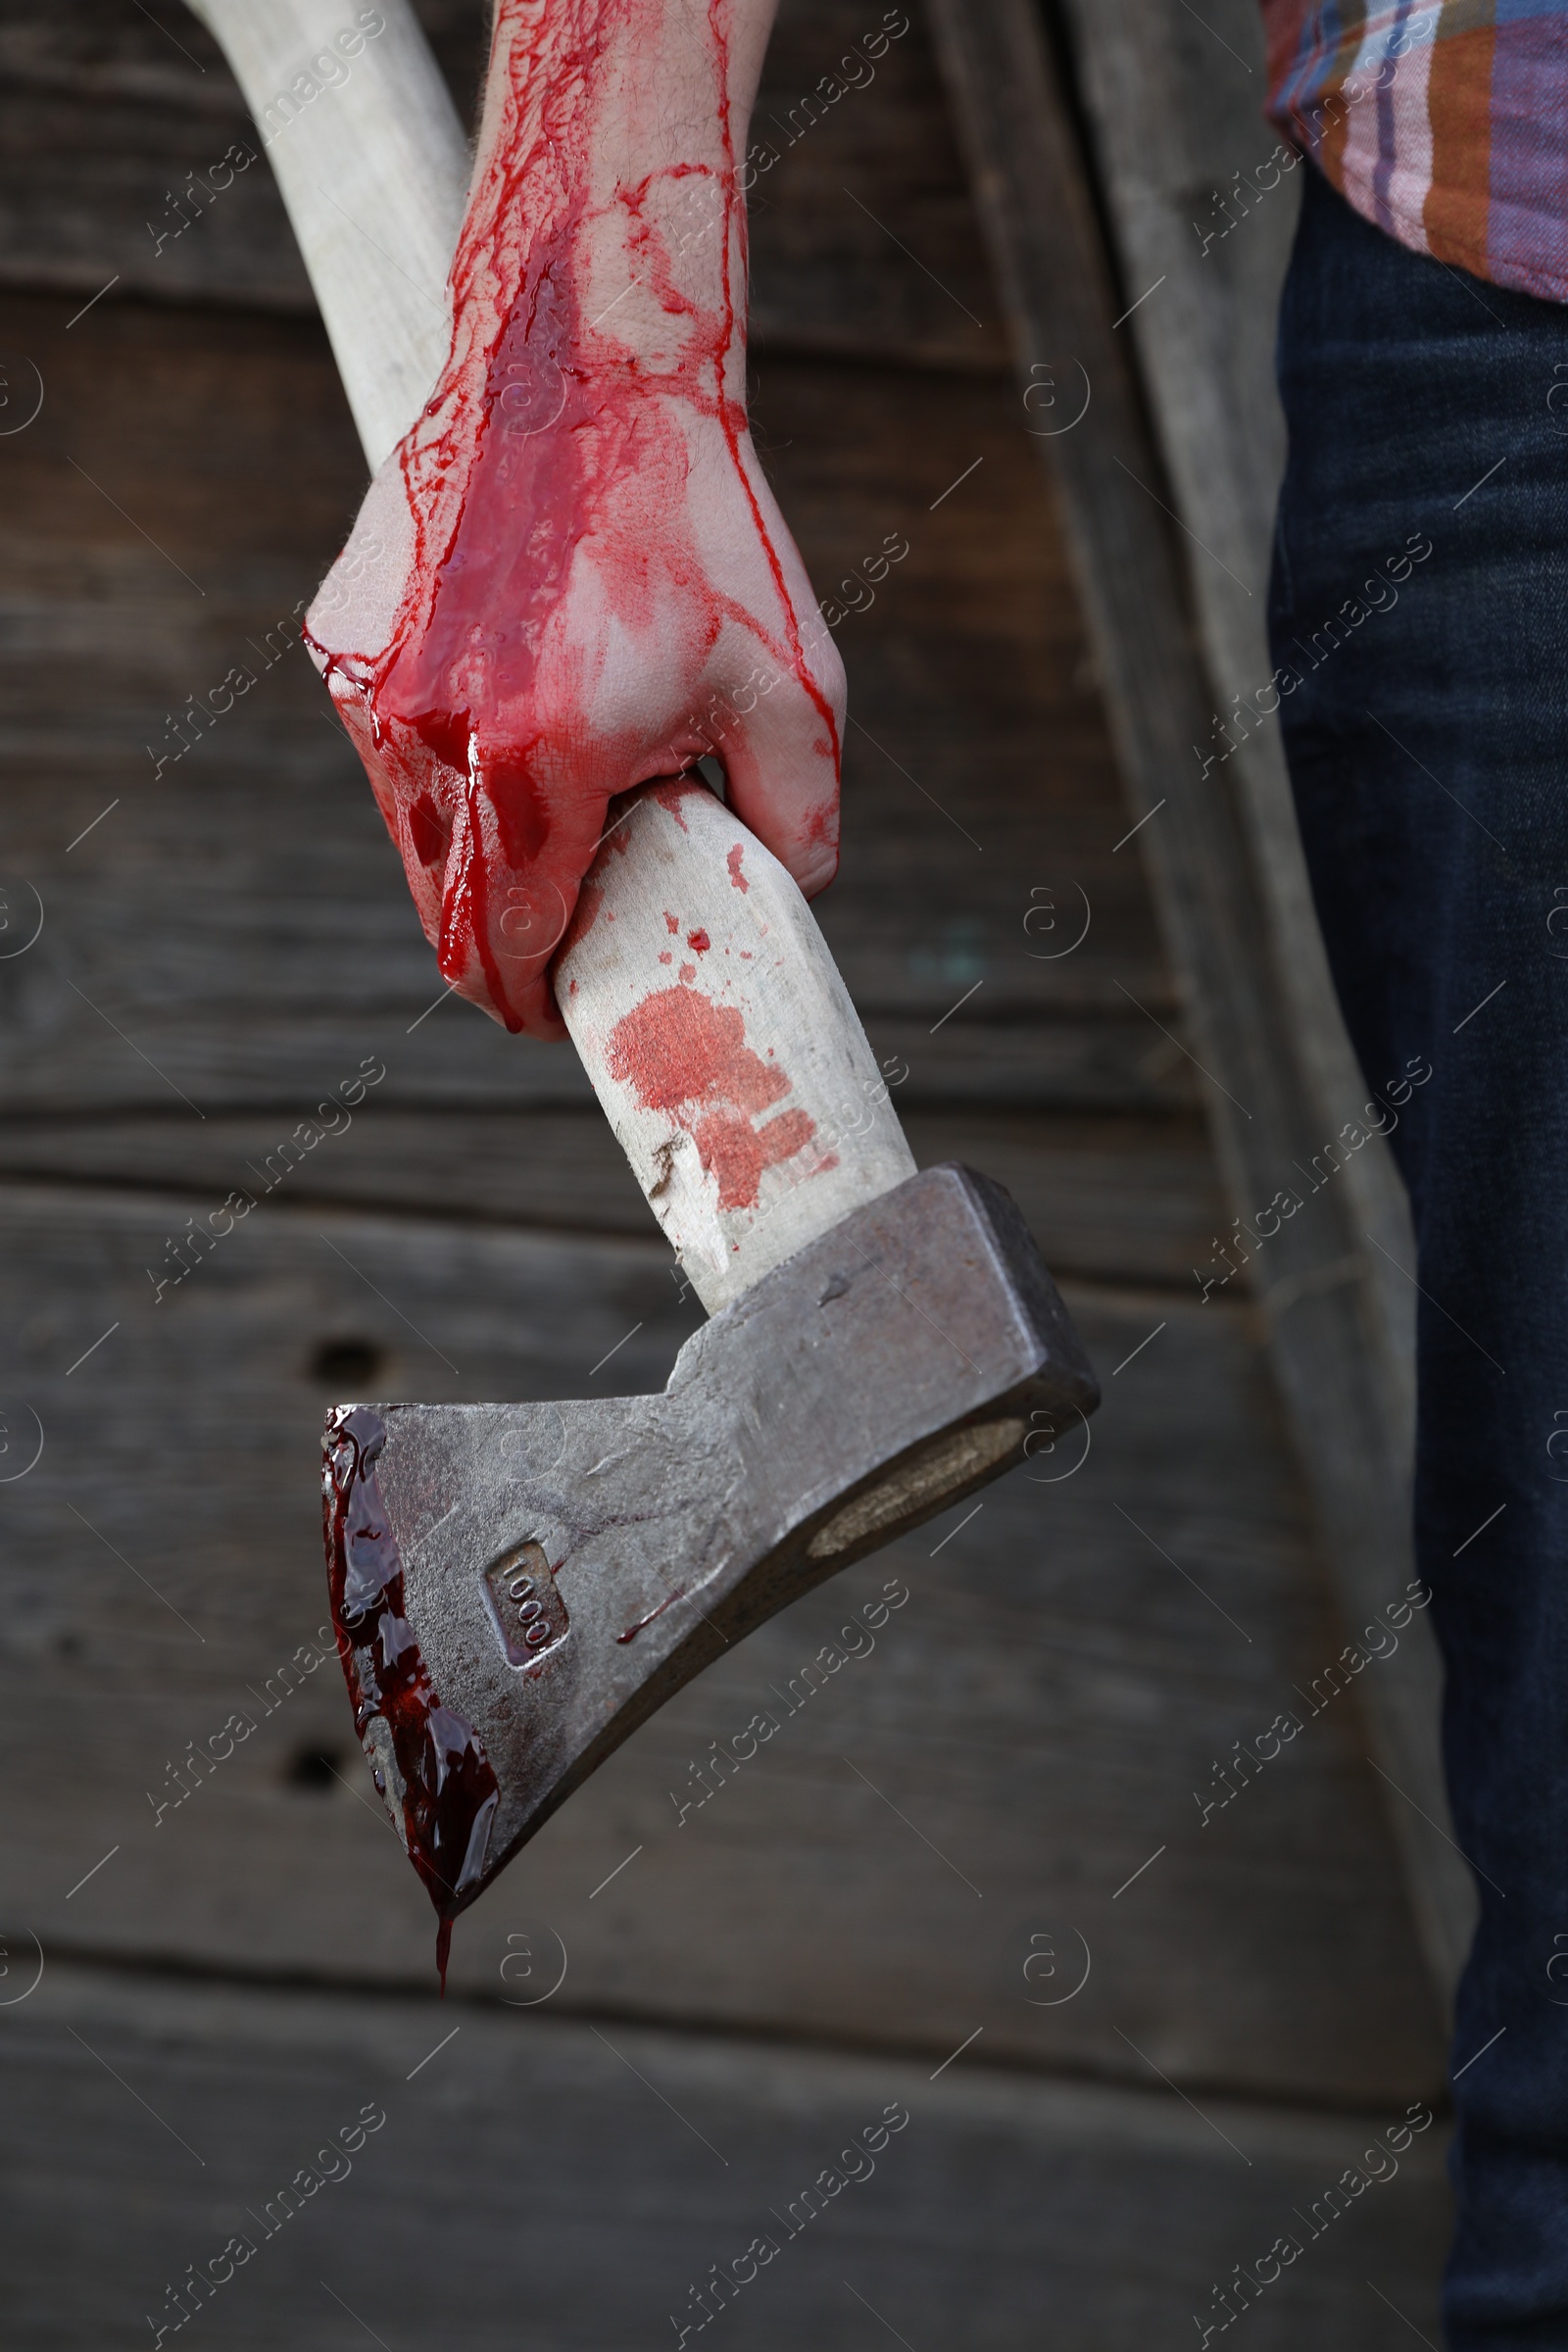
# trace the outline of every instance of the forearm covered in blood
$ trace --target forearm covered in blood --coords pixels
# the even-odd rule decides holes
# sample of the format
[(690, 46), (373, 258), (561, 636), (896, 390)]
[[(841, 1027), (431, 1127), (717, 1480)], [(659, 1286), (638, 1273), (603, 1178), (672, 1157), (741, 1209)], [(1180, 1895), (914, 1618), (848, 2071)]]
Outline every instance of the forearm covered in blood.
[[(614, 794), (722, 751), (738, 804), (770, 794), (765, 763), (786, 757), (808, 779), (772, 843), (808, 890), (832, 876), (842, 691), (835, 661), (810, 645), (810, 589), (752, 452), (745, 413), (746, 216), (736, 168), (775, 0), (500, 0), (472, 191), (452, 270), (452, 354), (423, 413), (374, 481), (345, 554), (310, 612), (306, 638), (366, 764), (446, 978), (512, 1027), (560, 1034), (546, 975)], [(702, 713), (760, 664), (793, 682), (800, 718), (775, 718), (773, 741), (756, 757), (705, 726)]]

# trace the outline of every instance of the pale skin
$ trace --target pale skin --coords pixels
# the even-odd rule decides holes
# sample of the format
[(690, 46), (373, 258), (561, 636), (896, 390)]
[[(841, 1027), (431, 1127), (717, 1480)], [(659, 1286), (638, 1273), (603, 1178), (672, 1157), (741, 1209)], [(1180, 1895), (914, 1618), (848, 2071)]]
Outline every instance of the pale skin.
[(362, 754), (448, 981), (514, 1028), (560, 1037), (548, 970), (616, 794), (716, 755), (735, 809), (811, 895), (835, 872), (844, 673), (797, 551), (760, 467), (745, 417), (745, 220), (738, 172), (776, 0), (500, 0), (470, 201), (454, 267), (453, 353), (424, 414), (375, 479), (349, 543), (310, 614), (307, 635)]

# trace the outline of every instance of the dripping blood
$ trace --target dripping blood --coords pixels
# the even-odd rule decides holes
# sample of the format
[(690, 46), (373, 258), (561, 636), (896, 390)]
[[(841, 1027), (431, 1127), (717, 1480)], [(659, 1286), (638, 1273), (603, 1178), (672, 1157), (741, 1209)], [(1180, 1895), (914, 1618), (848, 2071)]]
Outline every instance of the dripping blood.
[[(386, 1440), (385, 1423), (370, 1407), (337, 1407), (328, 1417), (324, 1442), (323, 1494), (325, 1546), (332, 1615), (359, 1735), (370, 1758), (377, 1787), (392, 1810), (400, 1804), (405, 1847), (438, 1913), (437, 1961), (444, 1995), (452, 1920), (484, 1879), (489, 1840), (499, 1797), (497, 1779), (474, 1730), (440, 1700), (406, 1615), (402, 1567), (375, 1469)], [(402, 1788), (387, 1786), (391, 1764)]]

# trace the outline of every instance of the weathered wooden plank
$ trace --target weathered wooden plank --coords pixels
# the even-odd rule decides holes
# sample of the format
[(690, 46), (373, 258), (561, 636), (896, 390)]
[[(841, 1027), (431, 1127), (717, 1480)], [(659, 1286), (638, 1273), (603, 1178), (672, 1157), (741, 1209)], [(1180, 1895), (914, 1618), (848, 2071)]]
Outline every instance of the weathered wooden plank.
[(1059, 1276), (1134, 1285), (1171, 1283), (1186, 1293), (1194, 1263), (1207, 1265), (1214, 1234), (1225, 1227), (1225, 1200), (1200, 1120), (1135, 1121), (1127, 1119), (1023, 1119), (965, 1109), (935, 1114), (911, 1111), (905, 1123), (919, 1165), (961, 1159), (1003, 1182), (1018, 1201), (1052, 1268)]
[[(15, 2227), (0, 2298), (11, 2339), (58, 2352), (130, 2340), (168, 2314), (167, 2292), (241, 2237), (193, 2325), (213, 2344), (336, 2352), (366, 2328), (388, 2345), (460, 2342), (475, 2351), (654, 2342), (725, 2307), (711, 2280), (760, 2236), (726, 2325), (764, 2351), (809, 2342), (858, 2352), (888, 2328), (913, 2346), (958, 2341), (981, 2352), (1022, 2352), (1040, 2341), (1040, 2311), (1081, 2352), (1178, 2339), (1225, 2277), (1290, 2231), (1302, 2251), (1248, 2310), (1249, 2341), (1278, 2352), (1328, 2342), (1364, 2352), (1390, 2343), (1388, 2307), (1432, 2331), (1444, 2212), (1440, 2132), (1428, 2125), (1396, 2157), (1375, 2156), (1400, 2110), (1322, 2119), (1212, 2104), (1199, 2117), (1165, 2093), (1043, 2083), (963, 2060), (932, 2082), (927, 2064), (559, 2021), (549, 2011), (214, 1985), (52, 1964), (33, 1998), (0, 2014), (0, 2061), (12, 2129), (1, 2160)], [(1354, 2165), (1359, 2200), (1343, 2215), (1324, 2192)], [(277, 2198), (305, 2166), (312, 2201)], [(827, 2167), (833, 2200), (802, 2200)], [(92, 2214), (92, 2260), (81, 2260), (83, 2210)]]
[[(68, 288), (84, 300), (117, 277), (116, 294), (308, 313), (315, 305), (267, 161), (270, 126), (253, 122), (215, 43), (182, 13), (172, 29), (106, 0), (74, 0), (72, 9), (41, 12), (12, 0), (0, 12), (0, 283)], [(976, 291), (977, 237), (965, 179), (920, 15), (863, 0), (786, 0), (759, 100), (751, 164), (753, 338), (758, 347), (841, 352), (949, 370), (1005, 372), (1005, 339), (995, 305)], [(418, 12), (466, 120), (471, 120), (486, 45), (486, 12), (472, 0), (421, 0)], [(330, 87), (312, 104), (331, 107)]]
[(964, 170), (921, 10), (859, 0), (782, 0), (754, 118), (749, 193), (753, 345), (898, 360), (907, 366), (1006, 374), (1007, 335), (989, 284)]
[[(42, 12), (10, 3), (0, 15), (0, 71), (13, 85), (35, 90), (69, 90), (92, 99), (157, 104), (220, 120), (245, 116), (237, 87), (224, 70), (221, 52), (200, 22), (170, 10), (166, 22), (139, 11), (131, 15), (109, 0), (74, 0), (69, 11)], [(473, 113), (489, 40), (484, 11), (471, 0), (414, 0), (415, 10), (466, 120)], [(359, 13), (351, 6), (344, 11), (347, 22)]]
[[(904, 1112), (904, 1126), (919, 1166), (963, 1159), (1008, 1186), (1058, 1274), (1189, 1286), (1194, 1263), (1206, 1263), (1225, 1217), (1205, 1134), (1198, 1119), (1050, 1119), (987, 1109)], [(342, 1130), (332, 1147), (291, 1163), (286, 1197), (449, 1216), (457, 1203), (466, 1215), (540, 1228), (652, 1238), (653, 1220), (599, 1108), (500, 1113), (449, 1106), (437, 1116), (368, 1098), (357, 1111), (327, 1113)], [(0, 1129), (0, 1174), (138, 1186), (177, 1187), (220, 1200), (235, 1186), (259, 1198), (303, 1106), (246, 1118), (214, 1116), (199, 1124), (177, 1115), (9, 1120)]]
[[(43, 414), (0, 450), (7, 488), (0, 738), (13, 762), (0, 877), (47, 915), (37, 947), (0, 966), (7, 1101), (35, 1110), (191, 1102), (208, 1113), (327, 1086), (346, 1048), (381, 1054), (404, 1100), (562, 1102), (584, 1099), (571, 1054), (516, 1045), (461, 1004), (431, 1011), (442, 986), (356, 761), (287, 626), (336, 547), (357, 495), (361, 466), (318, 330), (302, 321), (206, 316), (104, 305), (72, 331), (61, 301), (10, 297), (4, 333), (44, 370)], [(870, 606), (839, 628), (853, 679), (844, 872), (821, 906), (824, 927), (880, 1051), (907, 1059), (916, 1089), (1006, 1101), (1158, 1107), (1191, 1100), (1194, 1066), (1171, 1040), (1170, 987), (1121, 812), (1058, 539), (1001, 386), (774, 361), (762, 388), (770, 465), (820, 578), (841, 580), (892, 532), (910, 546)], [(221, 706), (202, 734), (189, 716), (193, 697)], [(1038, 1071), (1022, 1029), (1043, 1031)]]
[[(1275, 324), (1298, 200), (1298, 164), (1259, 131), (1257, 92), (1264, 66), (1260, 18), (1251, 0), (1226, 0), (1203, 24), (1172, 5), (1087, 7), (1070, 0), (1076, 58), (1125, 280), (1161, 288), (1131, 319), (1164, 466), (1192, 534), (1182, 547), (1195, 610), (1222, 710), (1243, 697), (1252, 716), (1194, 750), (1231, 766), (1251, 832), (1278, 942), (1276, 962), (1327, 1131), (1365, 1097), (1327, 968), (1291, 801), (1277, 718), (1252, 707), (1271, 671), (1262, 607), (1271, 559), (1274, 501), (1285, 459), (1285, 427), (1272, 374)], [(1396, 1267), (1415, 1262), (1406, 1202), (1390, 1152), (1381, 1143), (1347, 1163), (1347, 1228), (1382, 1246), (1362, 1258), (1380, 1345), (1380, 1378), (1394, 1451), (1407, 1450), (1413, 1414), (1414, 1292)], [(1240, 179), (1252, 193), (1230, 208), (1216, 194)]]
[[(1257, 840), (1256, 809), (1223, 768), (1200, 773), (1191, 748), (1208, 737), (1213, 690), (1198, 647), (1184, 558), (1127, 343), (1116, 340), (1121, 315), (1140, 290), (1115, 284), (1067, 105), (1031, 0), (1002, 0), (985, 12), (932, 0), (932, 11), (1026, 385), (1050, 378), (1086, 402), (1071, 425), (1039, 442), (1058, 486), (1088, 620), (1106, 679), (1107, 706), (1160, 914), (1209, 1084), (1210, 1116), (1233, 1202), (1251, 1228), (1351, 1111), (1361, 1090), (1336, 1102), (1318, 1088), (1325, 1062), (1305, 1033), (1298, 990), (1281, 972), (1294, 951)], [(1391, 1375), (1383, 1279), (1373, 1280), (1354, 1196), (1327, 1185), (1271, 1237), (1264, 1278), (1272, 1355), (1325, 1539), (1353, 1613), (1368, 1611), (1409, 1573), (1407, 1386)], [(1416, 1792), (1424, 1818), (1444, 1819), (1435, 1646), (1411, 1643), (1376, 1692), (1371, 1724), (1390, 1778)], [(1463, 1954), (1476, 1908), (1472, 1882), (1446, 1834), (1391, 1798), (1433, 1971), (1449, 1984)]]
[[(1087, 1005), (1078, 1019), (1038, 1018), (1012, 1027), (957, 1017), (939, 1030), (886, 1013), (873, 1014), (868, 1028), (883, 1061), (909, 1066), (900, 1102), (949, 1108), (960, 1103), (1047, 1111), (1188, 1111), (1195, 1107), (1198, 1082), (1190, 1054), (1151, 1007), (1148, 1019), (1125, 1020), (1115, 1008), (1098, 1019)], [(1147, 1008), (1161, 1004), (1158, 994), (1142, 1001)], [(1166, 1018), (1176, 1018), (1174, 1007), (1164, 1007)]]
[[(873, 1019), (873, 1041), (883, 1061), (908, 1066), (900, 1106), (949, 1110), (957, 1105), (1057, 1114), (1191, 1112), (1194, 1091), (1190, 1062), (1167, 1037), (1121, 1020), (1049, 1022), (1017, 1027), (954, 1024), (933, 1039), (925, 1026), (880, 1016)], [(224, 1089), (232, 1100), (278, 1101), (286, 1128), (314, 1103), (315, 1082), (342, 1042), (324, 1011), (310, 1033), (297, 1039), (299, 1067), (276, 1055), (251, 1072), (229, 1070)], [(448, 1055), (426, 1055), (388, 1071), (385, 1102), (424, 1104), (455, 1116), (502, 1091), (461, 1054), (452, 1055), (450, 1031), (437, 1032)], [(538, 1054), (516, 1054), (503, 1067), (510, 1084), (503, 1098), (537, 1114), (587, 1104), (590, 1092), (573, 1054), (543, 1047)], [(49, 1103), (95, 1102), (109, 1118), (128, 1093), (153, 1091), (104, 1046), (98, 1090), (60, 1083), (39, 1092)], [(17, 1112), (18, 1168), (54, 1166), (28, 1157), (27, 1134), (59, 1131), (48, 1109), (39, 1114)], [(313, 1034), (319, 1049), (309, 1071), (303, 1067)], [(131, 1114), (156, 1120), (160, 1114), (150, 1109)], [(279, 1090), (296, 1087), (291, 1102)]]
[[(1341, 1647), (1249, 1314), (1225, 1304), (1070, 1286), (1067, 1298), (1108, 1392), (1085, 1460), (1073, 1443), (783, 1615), (666, 1708), (555, 1819), (458, 1937), (455, 1983), (493, 1985), (507, 1935), (540, 1917), (568, 1941), (576, 2003), (945, 2051), (959, 1991), (998, 2053), (1124, 2077), (1130, 2037), (1176, 2081), (1332, 2103), (1421, 2094), (1441, 2077), (1441, 2048), (1367, 1767), (1355, 1693), (1304, 1698)], [(43, 1456), (0, 1493), (6, 1564), (4, 1754), (28, 1802), (7, 1809), (1, 1869), (27, 1924), (79, 1949), (416, 1984), (429, 1973), (429, 1907), (364, 1788), (334, 1663), (282, 1672), (324, 1620), (316, 1486), (319, 1413), (333, 1396), (547, 1396), (656, 1386), (692, 1321), (656, 1245), (564, 1240), (272, 1202), (222, 1236), (182, 1285), (152, 1300), (191, 1200), (0, 1190), (0, 1328), (7, 1334), (15, 1445), (41, 1420)], [(1093, 1949), (1093, 1982), (1064, 2005), (1033, 2008), (1018, 1992), (1034, 1934)], [(1224, 1805), (1219, 1766), (1290, 1709), (1302, 1729)], [(226, 1751), (176, 1804), (188, 1743)], [(734, 1761), (759, 1711), (777, 1719), (755, 1757)], [(825, 1644), (866, 1651), (812, 1685)], [(891, 1577), (910, 1595), (882, 1625), (873, 1602)], [(700, 1807), (704, 1759), (720, 1784)]]
[[(16, 925), (44, 923), (36, 945), (0, 967), (0, 1064), (8, 1101), (19, 1112), (152, 1106), (185, 1099), (203, 1112), (312, 1098), (365, 1053), (379, 1053), (399, 1100), (505, 1104), (578, 1102), (587, 1092), (570, 1051), (518, 1044), (446, 992), (356, 762), (318, 727), (288, 742), (270, 728), (243, 760), (234, 743), (193, 757), (177, 781), (140, 799), (116, 791), (127, 778), (74, 761), (65, 790), (35, 761), (9, 797), (3, 876)], [(991, 833), (996, 864), (963, 869), (943, 889), (945, 852), (932, 834), (885, 847), (865, 793), (850, 817), (845, 873), (820, 907), (821, 922), (876, 1048), (915, 1097), (1048, 1108), (1186, 1109), (1198, 1081), (1159, 964), (1122, 961), (1124, 996), (1098, 956), (1072, 983), (1033, 960), (1022, 921), (1047, 902), (1029, 899), (1027, 853), (1029, 812), (1016, 807)]]

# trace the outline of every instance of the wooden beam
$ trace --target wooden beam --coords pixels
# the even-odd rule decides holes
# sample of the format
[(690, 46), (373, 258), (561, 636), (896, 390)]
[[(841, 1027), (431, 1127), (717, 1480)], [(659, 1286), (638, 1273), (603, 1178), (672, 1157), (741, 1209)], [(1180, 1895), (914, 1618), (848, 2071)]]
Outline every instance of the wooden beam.
[[(1310, 1040), (1299, 995), (1285, 976), (1308, 919), (1300, 906), (1288, 919), (1258, 841), (1257, 811), (1229, 764), (1204, 771), (1193, 749), (1210, 744), (1216, 694), (1179, 533), (1191, 538), (1156, 446), (1124, 317), (1143, 289), (1117, 286), (1060, 70), (1032, 0), (929, 0), (937, 46), (968, 152), (977, 201), (1010, 325), (1026, 402), (1020, 424), (1036, 434), (1058, 494), (1118, 753), (1166, 944), (1186, 998), (1186, 1024), (1204, 1075), (1215, 1139), (1236, 1210), (1250, 1228), (1284, 1190), (1305, 1202), (1255, 1253), (1271, 1356), (1351, 1628), (1392, 1598), (1412, 1573), (1408, 1517), (1409, 1400), (1366, 1242), (1366, 1210), (1342, 1176), (1313, 1190), (1309, 1163), (1360, 1105)], [(1437, 1823), (1446, 1820), (1437, 1732), (1438, 1662), (1430, 1642), (1406, 1642), (1365, 1690), (1370, 1731), (1427, 1955), (1441, 1986), (1451, 1985), (1474, 1916), (1470, 1880)]]
[[(537, 1918), (516, 1913), (505, 1978), (494, 1968), (488, 2001), (278, 1989), (50, 1962), (35, 1995), (6, 2013), (0, 2072), (12, 2138), (6, 2292), (11, 2341), (100, 2346), (197, 2319), (196, 2345), (650, 2345), (700, 2347), (705, 2318), (726, 2321), (714, 2342), (773, 2352), (985, 2342), (992, 2352), (1023, 2352), (1049, 2310), (1054, 2339), (1081, 2346), (1171, 2342), (1192, 2312), (1207, 2316), (1239, 2246), (1264, 2247), (1286, 2226), (1308, 2252), (1270, 2287), (1257, 2341), (1379, 2352), (1391, 2342), (1384, 2302), (1432, 2336), (1444, 2212), (1442, 2131), (1424, 2126), (1345, 2232), (1294, 2221), (1388, 2124), (1386, 2109), (1329, 2118), (1205, 2098), (1200, 2116), (1160, 2090), (1042, 2082), (985, 2061), (985, 2039), (932, 2080), (933, 2060), (833, 2051), (726, 2034), (651, 2031), (612, 2014), (597, 2024), (562, 2018), (559, 2003), (507, 2007), (548, 1989), (561, 1948)], [(947, 2024), (947, 2058), (970, 2028), (963, 2009)]]

